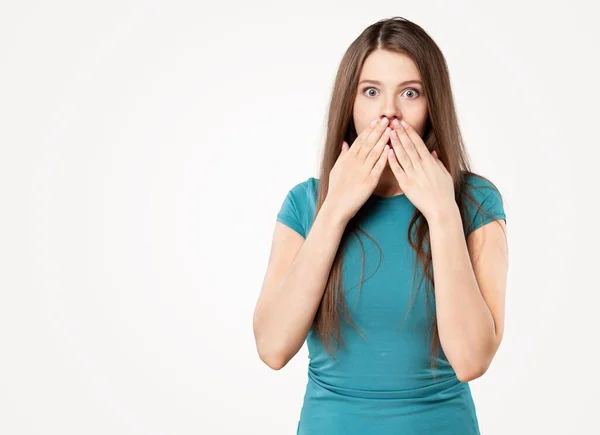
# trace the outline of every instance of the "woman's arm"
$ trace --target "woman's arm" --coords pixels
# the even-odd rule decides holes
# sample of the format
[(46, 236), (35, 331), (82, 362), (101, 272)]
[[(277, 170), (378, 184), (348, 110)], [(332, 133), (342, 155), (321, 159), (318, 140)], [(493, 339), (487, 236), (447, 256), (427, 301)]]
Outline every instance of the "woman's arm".
[(507, 271), (508, 266), (506, 237), (502, 229), (506, 226), (501, 220), (502, 227), (495, 222), (491, 222), (473, 231), (466, 242), (458, 207), (447, 210), (435, 219), (428, 220), (432, 252), (435, 287), (436, 309), (440, 341), (445, 354), (461, 381), (467, 382), (481, 376), (488, 368), (501, 342), (504, 328), (504, 307)]
[(315, 315), (322, 298), (327, 280), (345, 228), (348, 220), (340, 216), (326, 200), (318, 213), (306, 239), (280, 222), (276, 223), (269, 261), (261, 292), (254, 312), (253, 327), (258, 352), (261, 360), (274, 370), (278, 370), (285, 366), (301, 348), (311, 327)]

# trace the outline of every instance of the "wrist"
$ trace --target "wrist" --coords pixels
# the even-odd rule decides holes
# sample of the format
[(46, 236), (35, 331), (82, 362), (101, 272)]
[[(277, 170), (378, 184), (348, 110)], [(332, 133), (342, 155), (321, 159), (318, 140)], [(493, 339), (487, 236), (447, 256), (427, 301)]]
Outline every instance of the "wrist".
[(461, 220), (460, 211), (457, 203), (454, 200), (453, 202), (444, 206), (439, 207), (430, 215), (426, 217), (429, 227), (442, 226), (448, 225), (450, 223)]
[(336, 205), (326, 198), (321, 207), (319, 214), (324, 216), (328, 222), (331, 222), (332, 224), (341, 226), (345, 228), (348, 223), (350, 219), (340, 212), (338, 207)]

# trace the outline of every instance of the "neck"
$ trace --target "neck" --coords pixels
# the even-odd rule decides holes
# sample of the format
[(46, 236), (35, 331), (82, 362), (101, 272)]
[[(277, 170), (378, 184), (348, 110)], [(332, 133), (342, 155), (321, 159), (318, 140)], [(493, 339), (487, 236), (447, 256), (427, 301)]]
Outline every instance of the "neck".
[(374, 190), (374, 194), (381, 196), (390, 196), (402, 194), (403, 192), (400, 187), (396, 178), (388, 164), (386, 166), (380, 177), (378, 184)]

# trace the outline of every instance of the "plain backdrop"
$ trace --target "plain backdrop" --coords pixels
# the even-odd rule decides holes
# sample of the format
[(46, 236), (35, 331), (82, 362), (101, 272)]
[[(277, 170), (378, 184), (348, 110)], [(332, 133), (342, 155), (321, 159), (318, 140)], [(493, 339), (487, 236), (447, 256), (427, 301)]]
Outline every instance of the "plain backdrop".
[(9, 435), (50, 434), (294, 434), (306, 385), (307, 353), (305, 346), (282, 371), (272, 371), (257, 358), (251, 318), (266, 268), (276, 213), (290, 187), (316, 174), (324, 137), (325, 116), (335, 73), (344, 51), (365, 27), (380, 19), (401, 15), (421, 25), (437, 42), (447, 59), (460, 122), (474, 170), (491, 179), (504, 194), (510, 257), (505, 334), (501, 348), (485, 376), (471, 382), (482, 434), (598, 434), (598, 382), (599, 232), (598, 217), (599, 35), (596, 4), (582, 0), (565, 2), (527, 1), (484, 2), (468, 1), (221, 2), (111, 1), (1, 2), (0, 21), (0, 433)]

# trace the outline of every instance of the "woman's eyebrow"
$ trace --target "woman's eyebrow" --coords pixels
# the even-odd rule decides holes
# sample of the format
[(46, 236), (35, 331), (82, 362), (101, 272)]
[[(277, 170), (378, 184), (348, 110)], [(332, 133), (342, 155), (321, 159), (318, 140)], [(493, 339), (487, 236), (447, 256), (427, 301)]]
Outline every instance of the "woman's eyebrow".
[[(408, 80), (398, 84), (398, 88), (399, 87), (412, 83), (422, 85), (421, 81), (417, 80)], [(359, 82), (359, 85), (363, 83), (369, 83), (381, 86), (383, 84), (379, 81), (375, 80), (366, 79)]]

